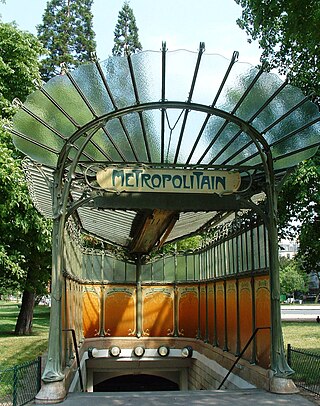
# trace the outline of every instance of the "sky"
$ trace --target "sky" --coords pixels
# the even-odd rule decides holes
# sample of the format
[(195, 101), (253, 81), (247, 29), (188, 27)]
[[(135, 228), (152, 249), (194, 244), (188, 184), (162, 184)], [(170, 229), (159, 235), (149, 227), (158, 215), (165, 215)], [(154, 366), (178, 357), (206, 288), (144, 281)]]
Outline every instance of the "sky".
[[(130, 0), (130, 5), (134, 13), (139, 31), (139, 38), (144, 50), (160, 50), (162, 41), (166, 41), (168, 50), (185, 49), (197, 52), (200, 42), (205, 42), (206, 53), (218, 53), (230, 59), (234, 50), (240, 52), (239, 61), (248, 62), (254, 65), (258, 64), (261, 52), (256, 43), (248, 44), (246, 33), (237, 26), (236, 21), (241, 15), (241, 7), (231, 0)], [(111, 53), (114, 37), (114, 31), (119, 12), (124, 2), (120, 0), (94, 0), (92, 10), (94, 16), (93, 21), (93, 28), (96, 34), (97, 50), (97, 55), (100, 60), (106, 59)], [(42, 23), (42, 17), (48, 0), (6, 0), (6, 4), (0, 3), (0, 12), (3, 22), (15, 21), (19, 28), (36, 34), (36, 25)]]

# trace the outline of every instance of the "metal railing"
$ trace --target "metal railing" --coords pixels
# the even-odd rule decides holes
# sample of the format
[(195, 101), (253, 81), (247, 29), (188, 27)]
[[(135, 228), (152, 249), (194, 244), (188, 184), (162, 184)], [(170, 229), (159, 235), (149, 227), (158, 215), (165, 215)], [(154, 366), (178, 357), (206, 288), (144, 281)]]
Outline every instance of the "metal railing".
[(38, 357), (36, 360), (27, 362), (13, 367), (2, 370), (0, 370), (0, 406), (21, 406), (33, 400), (41, 387), (41, 357)]
[(301, 349), (293, 348), (289, 343), (287, 349), (287, 360), (289, 365), (295, 372), (292, 377), (292, 378), (296, 385), (306, 390), (316, 394), (320, 396), (320, 354), (315, 354)]
[(240, 359), (241, 359), (243, 355), (249, 346), (251, 342), (254, 338), (259, 330), (271, 329), (269, 328), (271, 327), (259, 327), (257, 328), (256, 328), (246, 344), (240, 353), (237, 358), (234, 362), (227, 374), (222, 381), (217, 389), (220, 390), (227, 379)]

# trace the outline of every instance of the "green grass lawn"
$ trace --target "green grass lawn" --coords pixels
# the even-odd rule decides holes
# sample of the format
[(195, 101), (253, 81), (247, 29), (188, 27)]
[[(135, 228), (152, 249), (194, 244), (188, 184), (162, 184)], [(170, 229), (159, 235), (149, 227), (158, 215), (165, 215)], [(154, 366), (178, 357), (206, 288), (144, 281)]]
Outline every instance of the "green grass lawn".
[(8, 368), (14, 365), (23, 363), (30, 360), (33, 360), (46, 351), (47, 347), (49, 326), (49, 319), (50, 309), (46, 306), (35, 306), (33, 325), (33, 331), (31, 335), (25, 336), (15, 336), (14, 331), (17, 318), (19, 313), (19, 309), (17, 303), (0, 301), (0, 370), (3, 369)]
[(288, 344), (290, 344), (295, 348), (303, 349), (320, 355), (320, 324), (315, 322), (283, 322), (282, 325), (283, 334), (285, 346)]

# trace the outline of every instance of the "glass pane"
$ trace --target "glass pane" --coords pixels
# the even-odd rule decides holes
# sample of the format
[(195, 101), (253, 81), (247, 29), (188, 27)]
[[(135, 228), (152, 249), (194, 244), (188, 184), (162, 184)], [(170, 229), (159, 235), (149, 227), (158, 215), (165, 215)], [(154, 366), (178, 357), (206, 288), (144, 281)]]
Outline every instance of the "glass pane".
[(135, 282), (136, 280), (136, 265), (131, 263), (126, 263), (126, 281), (129, 282)]
[(103, 261), (103, 279), (106, 281), (112, 281), (113, 279), (114, 258), (108, 256), (104, 256)]
[(173, 256), (171, 257), (166, 257), (164, 261), (165, 264), (164, 269), (164, 280), (167, 281), (174, 281), (175, 269), (175, 257)]
[(152, 280), (155, 281), (163, 281), (164, 277), (164, 263), (163, 258), (160, 258), (160, 259), (153, 263), (152, 276)]
[(195, 270), (195, 265), (194, 260), (195, 256), (193, 255), (188, 255), (187, 258), (187, 280), (193, 281), (194, 280)]
[(177, 281), (185, 281), (187, 278), (186, 260), (186, 256), (182, 255), (178, 255), (177, 258)]

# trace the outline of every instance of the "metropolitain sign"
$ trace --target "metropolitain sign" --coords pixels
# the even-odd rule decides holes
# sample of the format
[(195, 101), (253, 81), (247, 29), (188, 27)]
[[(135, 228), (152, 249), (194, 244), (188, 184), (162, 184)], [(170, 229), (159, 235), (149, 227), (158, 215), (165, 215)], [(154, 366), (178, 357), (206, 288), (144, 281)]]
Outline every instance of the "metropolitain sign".
[(190, 169), (171, 169), (137, 168), (120, 168), (108, 167), (97, 172), (96, 176), (98, 185), (103, 189), (118, 192), (135, 192), (142, 193), (146, 192), (173, 193), (192, 193), (197, 194), (201, 193), (210, 194), (210, 193), (223, 194), (233, 193), (239, 189), (241, 181), (239, 172)]

